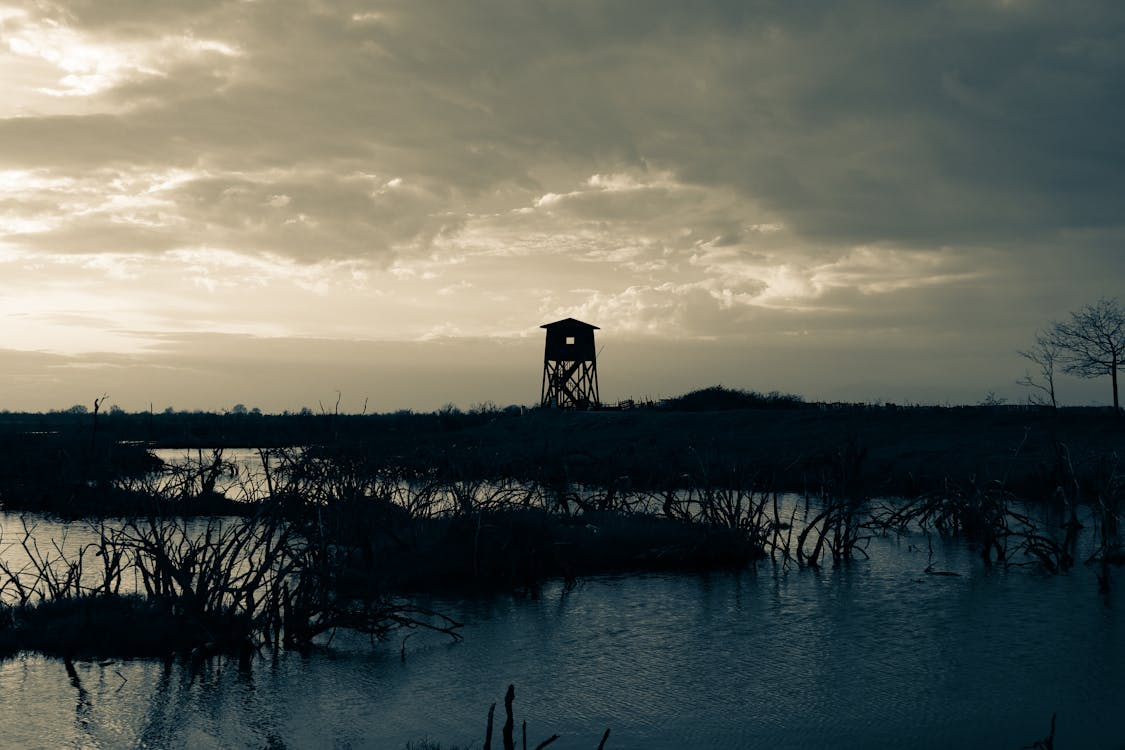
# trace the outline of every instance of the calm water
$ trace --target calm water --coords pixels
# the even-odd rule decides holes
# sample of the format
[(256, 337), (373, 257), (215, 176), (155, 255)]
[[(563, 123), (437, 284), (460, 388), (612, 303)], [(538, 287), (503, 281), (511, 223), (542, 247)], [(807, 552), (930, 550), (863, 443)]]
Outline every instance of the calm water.
[[(1099, 594), (1092, 570), (1080, 567), (1066, 576), (1050, 577), (1028, 570), (986, 571), (962, 545), (934, 543), (936, 567), (961, 572), (961, 577), (927, 576), (924, 538), (875, 540), (869, 560), (840, 570), (776, 572), (768, 562), (741, 574), (588, 578), (569, 594), (549, 584), (538, 599), (495, 598), (484, 601), (427, 600), (423, 602), (466, 621), (465, 642), (453, 645), (436, 635), (419, 634), (408, 640), (406, 662), (399, 659), (399, 642), (372, 647), (365, 639), (343, 636), (308, 656), (287, 653), (257, 661), (248, 674), (221, 660), (193, 675), (185, 668), (144, 661), (78, 663), (76, 686), (59, 661), (28, 655), (0, 663), (0, 748), (400, 748), (419, 739), (480, 747), (487, 710), (515, 682), (517, 721), (527, 719), (531, 747), (556, 731), (563, 737), (551, 747), (594, 749), (605, 726), (613, 729), (607, 748), (1019, 748), (1047, 735), (1052, 712), (1058, 712), (1057, 748), (1125, 748), (1125, 571), (1118, 571), (1119, 589), (1109, 596)], [(40, 520), (37, 536), (62, 531)], [(0, 514), (5, 530), (18, 528), (18, 519)]]

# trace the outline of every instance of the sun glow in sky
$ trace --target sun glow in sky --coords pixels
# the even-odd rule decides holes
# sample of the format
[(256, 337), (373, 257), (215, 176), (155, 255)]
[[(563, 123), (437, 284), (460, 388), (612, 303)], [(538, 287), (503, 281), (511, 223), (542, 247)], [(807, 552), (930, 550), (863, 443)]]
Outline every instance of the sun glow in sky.
[[(218, 0), (186, 2), (0, 2), (0, 379), (0, 409), (59, 409), (104, 393), (124, 407), (297, 409), (345, 392), (344, 407), (432, 409), (445, 403), (533, 403), (538, 397), (542, 323), (570, 316), (598, 324), (603, 398), (662, 396), (711, 385), (798, 392), (812, 399), (975, 403), (992, 391), (1017, 401), (1024, 363), (1015, 353), (1052, 319), (1120, 288), (1125, 272), (1122, 237), (1125, 7), (1118, 3), (846, 2), (832, 4), (525, 2)], [(1099, 384), (1066, 383), (1069, 403), (1104, 402)]]

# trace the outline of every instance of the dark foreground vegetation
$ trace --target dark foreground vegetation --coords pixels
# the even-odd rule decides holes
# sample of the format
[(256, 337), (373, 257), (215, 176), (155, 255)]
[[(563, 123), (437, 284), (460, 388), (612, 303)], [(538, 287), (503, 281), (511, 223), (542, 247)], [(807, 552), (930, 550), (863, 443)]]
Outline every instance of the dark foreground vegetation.
[[(87, 543), (39, 545), (31, 528), (3, 529), (0, 584), (0, 654), (29, 649), (69, 657), (229, 653), (247, 657), (265, 647), (305, 648), (340, 627), (383, 639), (423, 627), (458, 639), (459, 623), (412, 605), (411, 594), (423, 591), (535, 590), (542, 581), (610, 572), (739, 568), (762, 556), (781, 566), (822, 567), (865, 557), (872, 536), (904, 532), (962, 536), (977, 548), (983, 565), (1030, 566), (1054, 574), (1089, 564), (1103, 590), (1110, 588), (1112, 568), (1125, 560), (1120, 534), (1125, 478), (1118, 460), (1125, 435), (1125, 420), (1098, 410), (939, 408), (807, 404), (794, 396), (749, 394), (715, 387), (649, 408), (569, 413), (516, 409), (393, 415), (105, 414), (4, 415), (0, 422), (0, 500), (5, 510), (35, 511), (86, 519)], [(151, 447), (197, 445), (193, 461), (166, 467), (150, 453)], [(256, 446), (256, 467), (233, 464), (223, 448)], [(1079, 534), (1094, 535), (1094, 552), (1079, 553)]]

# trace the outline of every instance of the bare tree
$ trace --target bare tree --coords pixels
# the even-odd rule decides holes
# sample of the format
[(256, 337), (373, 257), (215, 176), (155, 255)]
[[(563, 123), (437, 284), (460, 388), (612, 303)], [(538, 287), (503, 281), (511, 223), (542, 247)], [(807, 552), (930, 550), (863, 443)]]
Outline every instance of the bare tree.
[(1103, 297), (1096, 302), (1071, 313), (1070, 321), (1054, 322), (1049, 336), (1059, 349), (1059, 359), (1064, 372), (1084, 378), (1094, 378), (1110, 374), (1112, 382), (1113, 404), (1116, 413), (1120, 413), (1118, 390), (1118, 372), (1125, 364), (1125, 311), (1117, 300)]
[(99, 415), (101, 408), (107, 398), (107, 394), (103, 393), (100, 398), (95, 398), (93, 406), (93, 426), (91, 436), (92, 445), (96, 445), (99, 422)]
[(1028, 399), (1031, 404), (1039, 406), (1049, 405), (1053, 409), (1057, 409), (1057, 402), (1055, 384), (1055, 372), (1061, 354), (1059, 344), (1049, 332), (1037, 331), (1034, 345), (1026, 350), (1018, 350), (1018, 354), (1037, 366), (1038, 371), (1035, 375), (1029, 371), (1022, 377), (1016, 381), (1018, 385), (1031, 389)]

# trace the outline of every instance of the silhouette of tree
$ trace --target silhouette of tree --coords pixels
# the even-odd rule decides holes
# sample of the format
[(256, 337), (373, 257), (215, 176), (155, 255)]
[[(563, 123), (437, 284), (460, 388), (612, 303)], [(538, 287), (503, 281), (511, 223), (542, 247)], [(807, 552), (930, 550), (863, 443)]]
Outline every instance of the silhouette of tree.
[(1112, 381), (1113, 405), (1116, 413), (1120, 413), (1118, 389), (1118, 372), (1125, 363), (1125, 311), (1117, 300), (1103, 297), (1096, 302), (1071, 313), (1070, 321), (1054, 322), (1049, 338), (1058, 348), (1060, 362), (1064, 372), (1084, 378), (1093, 378), (1110, 375)]
[(1059, 362), (1061, 352), (1059, 344), (1049, 332), (1037, 331), (1034, 345), (1026, 350), (1018, 350), (1018, 354), (1037, 366), (1039, 371), (1034, 376), (1029, 370), (1024, 376), (1017, 380), (1017, 384), (1033, 390), (1028, 399), (1031, 404), (1039, 406), (1049, 405), (1053, 409), (1057, 409), (1055, 382), (1056, 366)]

